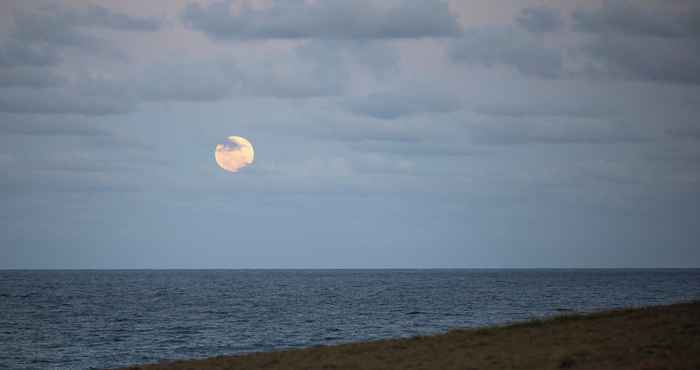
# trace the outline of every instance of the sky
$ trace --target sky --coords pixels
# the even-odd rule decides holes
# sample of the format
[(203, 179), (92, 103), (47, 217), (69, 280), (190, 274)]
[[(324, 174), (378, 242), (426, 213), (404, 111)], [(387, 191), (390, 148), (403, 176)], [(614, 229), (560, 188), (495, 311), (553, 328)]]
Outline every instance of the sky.
[[(152, 1), (4, 0), (0, 7), (0, 269), (202, 268), (474, 268), (583, 267), (700, 267), (700, 3), (694, 0), (607, 1), (479, 0), (276, 0)], [(218, 168), (213, 151), (230, 136), (246, 137), (255, 148), (255, 162), (233, 174)]]

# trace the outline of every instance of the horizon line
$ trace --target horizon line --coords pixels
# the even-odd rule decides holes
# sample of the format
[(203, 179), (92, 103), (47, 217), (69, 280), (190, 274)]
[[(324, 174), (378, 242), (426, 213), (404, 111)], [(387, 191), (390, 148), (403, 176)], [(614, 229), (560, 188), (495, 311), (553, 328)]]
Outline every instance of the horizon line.
[(215, 267), (193, 268), (163, 267), (127, 268), (0, 268), (0, 271), (310, 271), (371, 271), (392, 270), (396, 271), (427, 270), (700, 270), (700, 266), (696, 267), (678, 267), (659, 266), (655, 267)]

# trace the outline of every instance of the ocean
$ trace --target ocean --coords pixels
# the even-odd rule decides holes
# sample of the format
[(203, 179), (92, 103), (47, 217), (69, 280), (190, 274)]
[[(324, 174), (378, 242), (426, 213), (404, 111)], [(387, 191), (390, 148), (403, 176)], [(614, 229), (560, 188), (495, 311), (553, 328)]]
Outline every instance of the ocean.
[(453, 270), (218, 270), (0, 271), (0, 369), (73, 369), (106, 368), (159, 361), (323, 345), (355, 341), (403, 337), (444, 332), (451, 328), (482, 326), (549, 316), (567, 312), (587, 312), (614, 308), (669, 303), (700, 299), (700, 269), (664, 270), (530, 270), (457, 269)]

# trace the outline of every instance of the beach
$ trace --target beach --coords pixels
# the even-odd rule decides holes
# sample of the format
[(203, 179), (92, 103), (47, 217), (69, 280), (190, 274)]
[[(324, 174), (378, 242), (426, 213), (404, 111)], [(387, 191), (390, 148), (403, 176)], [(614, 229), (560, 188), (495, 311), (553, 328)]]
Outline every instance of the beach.
[(165, 361), (155, 364), (140, 365), (123, 368), (131, 370), (186, 369), (430, 369), (693, 369), (700, 368), (700, 302), (626, 309), (587, 314), (564, 313), (548, 319), (519, 322), (507, 325), (470, 329), (456, 329), (443, 334), (402, 339), (364, 342), (281, 351), (254, 353), (187, 361)]

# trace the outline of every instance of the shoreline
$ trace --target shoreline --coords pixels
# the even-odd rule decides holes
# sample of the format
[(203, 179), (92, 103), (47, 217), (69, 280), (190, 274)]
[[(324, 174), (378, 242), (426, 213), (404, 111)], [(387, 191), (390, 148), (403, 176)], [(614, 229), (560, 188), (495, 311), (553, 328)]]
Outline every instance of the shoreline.
[(623, 309), (585, 314), (567, 313), (548, 318), (518, 322), (505, 325), (468, 329), (454, 329), (442, 334), (399, 339), (391, 339), (265, 352), (257, 352), (190, 360), (178, 360), (124, 367), (114, 370), (213, 369), (502, 369), (510, 368), (527, 369), (661, 369), (700, 368), (700, 300), (676, 304)]

